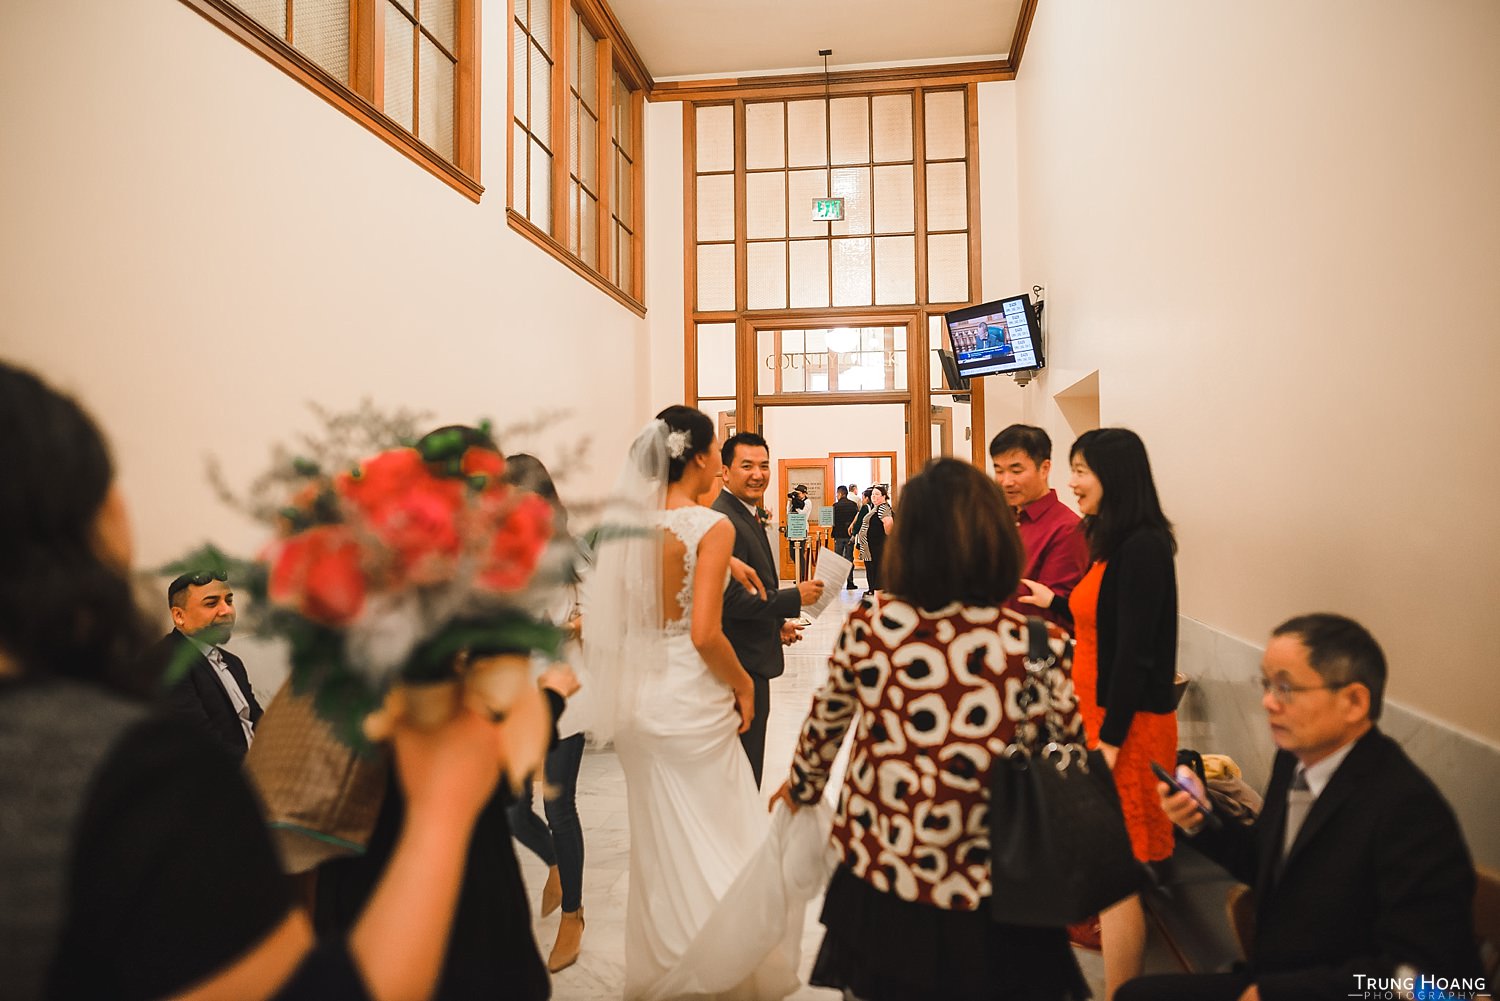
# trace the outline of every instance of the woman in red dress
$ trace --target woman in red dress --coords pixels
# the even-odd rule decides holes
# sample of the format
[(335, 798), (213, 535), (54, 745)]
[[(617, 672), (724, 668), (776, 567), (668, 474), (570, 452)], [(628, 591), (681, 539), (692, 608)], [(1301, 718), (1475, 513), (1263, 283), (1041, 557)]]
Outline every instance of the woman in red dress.
[[(1170, 523), (1162, 512), (1143, 441), (1133, 432), (1118, 427), (1085, 432), (1072, 446), (1070, 484), (1083, 516), (1093, 564), (1063, 607), (1055, 609), (1076, 637), (1073, 678), (1087, 735), (1112, 768), (1134, 854), (1142, 862), (1163, 860), (1173, 853), (1172, 825), (1160, 807), (1150, 766), (1154, 760), (1170, 772), (1175, 766), (1177, 739), (1174, 688), (1177, 629), (1177, 592), (1174, 563), (1175, 543)], [(1107, 999), (1121, 984), (1142, 972), (1146, 922), (1138, 897), (1131, 896), (1100, 915)], [(1051, 608), (1054, 596), (1046, 586), (1027, 580), (1032, 595), (1019, 600), (1043, 608)]]

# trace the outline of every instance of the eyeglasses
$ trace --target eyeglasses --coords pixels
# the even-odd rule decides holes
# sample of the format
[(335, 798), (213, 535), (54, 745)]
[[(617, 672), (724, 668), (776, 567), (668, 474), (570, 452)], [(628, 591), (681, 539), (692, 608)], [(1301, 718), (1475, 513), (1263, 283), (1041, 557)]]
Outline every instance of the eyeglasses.
[(1330, 683), (1298, 686), (1282, 681), (1275, 681), (1262, 675), (1252, 679), (1251, 684), (1258, 687), (1262, 696), (1269, 694), (1282, 706), (1289, 705), (1298, 693), (1322, 690), (1337, 690), (1352, 684), (1353, 682)]

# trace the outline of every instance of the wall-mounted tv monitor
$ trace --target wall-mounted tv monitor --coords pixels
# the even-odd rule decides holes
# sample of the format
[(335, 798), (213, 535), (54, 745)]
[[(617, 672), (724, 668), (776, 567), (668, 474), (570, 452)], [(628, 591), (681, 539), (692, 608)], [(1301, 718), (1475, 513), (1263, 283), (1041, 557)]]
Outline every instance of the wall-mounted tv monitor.
[(939, 350), (939, 356), (944, 375), (944, 381), (947, 389), (953, 391), (967, 393), (970, 389), (969, 379), (963, 377), (959, 372), (956, 358), (948, 350)]
[(951, 346), (957, 361), (958, 373), (967, 379), (994, 374), (1038, 370), (1044, 366), (1040, 327), (1036, 311), (1027, 295), (1023, 294), (950, 312), (945, 317)]

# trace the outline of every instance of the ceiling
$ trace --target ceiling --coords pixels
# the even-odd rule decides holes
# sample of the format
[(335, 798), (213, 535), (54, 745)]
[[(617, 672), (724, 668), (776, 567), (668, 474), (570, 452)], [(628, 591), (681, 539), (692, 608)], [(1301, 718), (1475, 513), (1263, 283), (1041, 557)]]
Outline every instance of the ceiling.
[(830, 69), (1003, 58), (1008, 54), (1026, 0), (720, 0), (610, 0), (611, 9), (655, 81), (822, 70), (818, 49), (831, 48)]

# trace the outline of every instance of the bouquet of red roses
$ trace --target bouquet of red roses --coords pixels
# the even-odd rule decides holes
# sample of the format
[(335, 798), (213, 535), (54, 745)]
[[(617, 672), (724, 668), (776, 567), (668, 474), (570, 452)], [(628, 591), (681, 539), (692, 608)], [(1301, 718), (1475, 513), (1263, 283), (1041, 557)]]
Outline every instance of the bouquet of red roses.
[[(564, 634), (527, 611), (540, 606), (539, 593), (559, 583), (538, 570), (552, 534), (553, 506), (539, 496), (505, 480), (505, 460), (484, 430), (452, 426), (431, 433), (410, 446), (391, 447), (355, 464), (291, 460), (267, 477), (291, 503), (277, 509), (264, 505), (255, 513), (274, 524), (276, 537), (257, 561), (236, 564), (235, 579), (259, 607), (253, 632), (285, 638), (290, 646), (292, 690), (312, 694), (318, 712), (346, 743), (358, 748), (382, 733), (381, 717), (393, 711), (443, 719), (454, 699), (475, 696), (497, 716), (530, 684), (526, 668), (533, 651), (556, 655)], [(412, 703), (416, 693), (425, 693), (425, 710)]]

